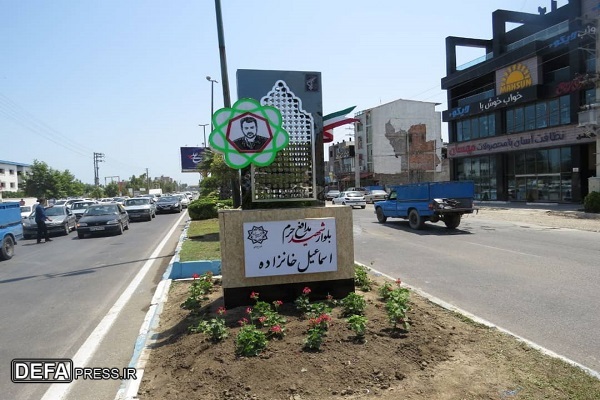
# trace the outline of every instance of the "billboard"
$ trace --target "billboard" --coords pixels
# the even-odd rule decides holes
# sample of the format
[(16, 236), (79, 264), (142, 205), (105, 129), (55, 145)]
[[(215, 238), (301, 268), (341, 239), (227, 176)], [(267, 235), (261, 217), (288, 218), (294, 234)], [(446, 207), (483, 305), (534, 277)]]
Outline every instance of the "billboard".
[(199, 172), (197, 168), (198, 164), (202, 162), (205, 149), (204, 147), (180, 147), (181, 157), (181, 164), (182, 172)]

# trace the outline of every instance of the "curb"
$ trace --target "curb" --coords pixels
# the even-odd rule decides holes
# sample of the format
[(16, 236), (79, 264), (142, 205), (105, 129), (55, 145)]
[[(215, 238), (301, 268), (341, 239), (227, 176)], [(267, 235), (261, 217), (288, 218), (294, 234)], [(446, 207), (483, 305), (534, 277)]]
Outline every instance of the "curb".
[[(402, 282), (401, 286), (405, 287), (430, 301), (435, 304), (449, 311), (457, 313), (475, 322), (490, 328), (495, 329), (512, 337), (532, 348), (537, 350), (546, 355), (563, 361), (582, 370), (592, 377), (600, 380), (600, 373), (564, 356), (554, 352), (512, 332), (464, 310), (440, 299), (420, 289)], [(371, 267), (355, 261), (355, 263), (364, 267), (372, 272), (375, 276), (382, 276), (393, 281), (396, 279)]]
[(150, 305), (140, 328), (138, 336), (135, 343), (133, 355), (128, 366), (136, 369), (136, 379), (123, 381), (114, 399), (117, 400), (133, 400), (137, 399), (138, 392), (145, 371), (145, 367), (150, 355), (151, 347), (156, 338), (155, 330), (158, 326), (160, 315), (167, 300), (169, 291), (172, 281), (169, 277), (174, 263), (179, 262), (179, 255), (181, 248), (183, 242), (187, 236), (187, 231), (190, 224), (190, 220), (188, 220), (178, 241), (174, 255), (171, 259), (162, 279), (159, 283), (151, 300)]

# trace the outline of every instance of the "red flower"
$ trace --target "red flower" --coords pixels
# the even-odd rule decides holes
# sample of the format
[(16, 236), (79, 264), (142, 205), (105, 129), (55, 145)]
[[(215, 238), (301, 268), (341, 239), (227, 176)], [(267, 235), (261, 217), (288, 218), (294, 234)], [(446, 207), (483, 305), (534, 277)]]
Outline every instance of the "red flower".
[(255, 299), (255, 300), (259, 298), (259, 294), (260, 293), (256, 292), (253, 291), (250, 296), (251, 299)]
[(239, 320), (238, 323), (239, 325), (243, 326), (247, 324), (248, 322), (249, 321), (245, 318), (243, 318)]
[(265, 322), (267, 319), (268, 318), (264, 316), (260, 316), (262, 317), (258, 317), (260, 318), (258, 319), (261, 324)]
[(280, 325), (275, 325), (270, 328), (270, 331), (276, 333), (281, 333), (282, 331), (282, 327), (281, 329)]
[(250, 307), (249, 306), (246, 310), (247, 315), (248, 314), (251, 314), (252, 312), (252, 308)]
[(398, 285), (402, 285), (400, 284), (402, 283), (400, 278), (399, 277), (396, 281), (397, 286)]
[(274, 301), (273, 304), (277, 307), (281, 306), (284, 303), (280, 300), (276, 300), (278, 301)]
[(326, 322), (331, 321), (331, 316), (330, 316), (327, 314), (323, 314), (318, 318), (320, 321), (321, 322)]
[(307, 295), (311, 293), (311, 289), (308, 287), (306, 287), (304, 288), (302, 293), (305, 295)]
[(200, 277), (201, 276), (197, 273), (194, 273), (192, 276), (192, 277), (194, 280)]
[(226, 308), (224, 307), (219, 307), (217, 310), (217, 314), (220, 315), (225, 315), (226, 313)]

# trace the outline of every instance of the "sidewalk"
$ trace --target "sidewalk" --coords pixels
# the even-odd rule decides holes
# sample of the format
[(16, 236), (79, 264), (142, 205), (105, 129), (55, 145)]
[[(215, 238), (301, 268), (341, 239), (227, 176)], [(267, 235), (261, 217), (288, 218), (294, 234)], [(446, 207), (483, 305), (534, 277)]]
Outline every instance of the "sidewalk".
[(584, 213), (582, 204), (556, 204), (526, 203), (476, 202), (473, 206), (478, 210), (472, 214), (465, 214), (463, 218), (478, 218), (496, 220), (509, 221), (521, 224), (528, 224), (546, 226), (554, 228), (560, 228), (573, 229), (592, 232), (600, 232), (600, 214), (596, 213)]

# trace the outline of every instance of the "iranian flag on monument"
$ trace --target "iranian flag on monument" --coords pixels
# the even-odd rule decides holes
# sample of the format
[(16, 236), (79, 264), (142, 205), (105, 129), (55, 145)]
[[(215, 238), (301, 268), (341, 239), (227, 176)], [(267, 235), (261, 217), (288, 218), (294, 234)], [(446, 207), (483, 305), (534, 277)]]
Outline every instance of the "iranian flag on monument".
[(329, 114), (324, 116), (323, 119), (324, 143), (328, 143), (333, 141), (333, 129), (337, 127), (359, 121), (359, 119), (348, 117), (346, 116), (357, 106), (353, 106), (346, 109)]

